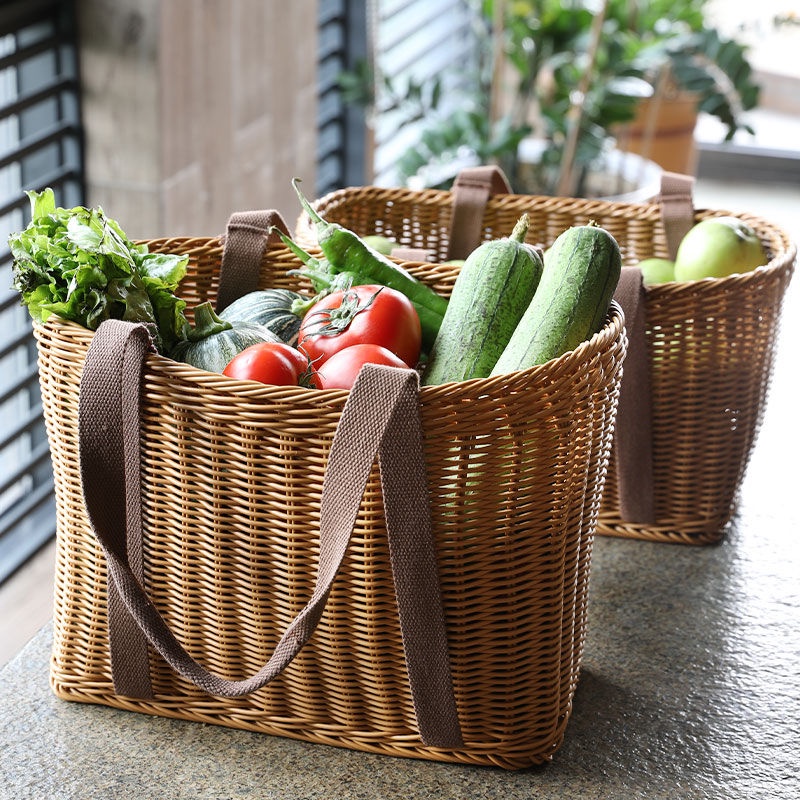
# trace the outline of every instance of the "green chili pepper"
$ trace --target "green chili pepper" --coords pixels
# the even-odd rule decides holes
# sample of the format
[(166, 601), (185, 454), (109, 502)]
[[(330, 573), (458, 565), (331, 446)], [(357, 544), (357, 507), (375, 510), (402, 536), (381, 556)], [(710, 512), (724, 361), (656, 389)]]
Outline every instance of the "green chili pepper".
[(290, 270), (288, 274), (303, 276), (308, 278), (316, 292), (322, 292), (329, 289), (335, 276), (336, 272), (326, 260), (321, 261), (304, 250), (278, 228), (273, 225), (268, 232), (277, 234), (282, 241), (306, 266), (306, 270)]
[(423, 344), (431, 344), (447, 306), (447, 300), (428, 286), (417, 279), (400, 266), (369, 246), (353, 232), (339, 224), (326, 222), (313, 208), (297, 186), (298, 179), (294, 179), (292, 183), (303, 207), (310, 217), (316, 228), (318, 243), (329, 264), (334, 271), (348, 271), (357, 274), (360, 283), (372, 283), (387, 286), (403, 293), (412, 301), (419, 314), (423, 329)]
[(272, 227), (269, 233), (276, 233), (287, 247), (302, 261), (306, 268), (289, 270), (287, 274), (308, 278), (316, 294), (308, 299), (297, 299), (293, 301), (290, 309), (291, 313), (301, 317), (305, 315), (312, 306), (325, 296), (333, 292), (340, 290), (344, 291), (361, 282), (353, 272), (334, 272), (327, 261), (317, 259), (301, 248), (292, 240), (276, 227)]

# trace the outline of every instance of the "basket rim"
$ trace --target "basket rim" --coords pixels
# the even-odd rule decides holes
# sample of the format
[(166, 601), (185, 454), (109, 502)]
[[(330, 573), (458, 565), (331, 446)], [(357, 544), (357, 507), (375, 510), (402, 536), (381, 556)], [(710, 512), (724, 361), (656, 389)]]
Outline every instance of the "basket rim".
[[(490, 195), (487, 201), (487, 207), (507, 204), (522, 203), (544, 208), (555, 206), (566, 208), (582, 207), (614, 210), (629, 212), (638, 218), (661, 217), (661, 205), (657, 198), (644, 202), (536, 194), (518, 194), (513, 192)], [(412, 190), (407, 187), (380, 187), (372, 185), (354, 185), (333, 190), (311, 202), (312, 207), (316, 208), (341, 197), (352, 196), (365, 196), (385, 194), (392, 197), (407, 197), (413, 201), (427, 204), (433, 201), (438, 203), (443, 200), (450, 201), (454, 195), (451, 190), (433, 189)], [(696, 217), (709, 216), (730, 216), (757, 220), (776, 230), (784, 230), (779, 226), (751, 212), (703, 207), (695, 207), (694, 212)], [(309, 221), (309, 216), (302, 210), (298, 216), (299, 220)]]
[[(525, 203), (540, 209), (555, 206), (566, 209), (582, 208), (616, 210), (622, 212), (628, 212), (638, 218), (661, 217), (661, 205), (657, 198), (649, 201), (631, 201), (535, 194), (500, 193), (492, 195), (487, 199), (487, 208), (507, 204)], [(451, 190), (431, 189), (414, 190), (406, 187), (379, 187), (371, 185), (338, 188), (310, 202), (314, 209), (346, 196), (363, 197), (386, 195), (392, 197), (407, 198), (421, 204), (442, 204), (443, 199), (448, 205), (454, 196)], [(747, 211), (705, 207), (694, 207), (695, 217), (709, 216), (731, 216), (759, 220), (775, 230), (783, 230), (780, 226), (756, 214)], [(298, 220), (309, 221), (306, 211), (301, 211), (298, 215)]]
[[(457, 390), (465, 393), (492, 396), (502, 387), (502, 392), (507, 392), (511, 384), (522, 387), (533, 383), (555, 381), (562, 375), (576, 369), (578, 365), (588, 362), (596, 355), (611, 349), (620, 339), (627, 345), (624, 317), (621, 307), (612, 299), (603, 327), (591, 337), (556, 359), (516, 372), (493, 377), (479, 378), (419, 387), (420, 402), (431, 402), (439, 395)], [(331, 407), (344, 404), (350, 393), (347, 389), (311, 389), (299, 386), (276, 386), (230, 378), (220, 373), (209, 372), (157, 353), (151, 353), (146, 356), (149, 368), (173, 379), (200, 385), (204, 390), (246, 397), (251, 400), (275, 401), (280, 400)], [(71, 321), (52, 314), (45, 323), (34, 322), (34, 329), (43, 335), (46, 330), (62, 331), (79, 346), (89, 347), (95, 332)]]
[(753, 284), (772, 277), (779, 273), (786, 271), (790, 276), (793, 272), (797, 257), (797, 246), (790, 241), (786, 251), (773, 256), (766, 264), (760, 265), (752, 269), (722, 277), (708, 277), (696, 280), (686, 281), (671, 281), (655, 284), (645, 285), (645, 291), (647, 295), (659, 299), (667, 295), (678, 295), (690, 293), (703, 295), (733, 288), (740, 288), (744, 289)]
[[(521, 210), (544, 212), (553, 211), (574, 216), (608, 215), (626, 220), (644, 222), (658, 222), (661, 218), (661, 205), (657, 198), (649, 202), (638, 202), (544, 195), (507, 193), (491, 195), (487, 200), (486, 211), (490, 212), (503, 205), (519, 206)], [(697, 286), (705, 281), (722, 281), (741, 275), (749, 275), (778, 261), (793, 265), (797, 257), (797, 245), (784, 227), (754, 213), (718, 208), (698, 207), (693, 209), (695, 222), (711, 217), (731, 216), (747, 222), (760, 232), (769, 233), (774, 240), (782, 243), (783, 249), (775, 253), (767, 264), (746, 272), (724, 278), (704, 279), (700, 281), (672, 282), (656, 285), (660, 288), (671, 284)], [(411, 200), (417, 205), (450, 206), (454, 194), (447, 190), (432, 189), (414, 190), (404, 187), (385, 188), (368, 185), (364, 186), (352, 186), (334, 190), (313, 201), (312, 207), (319, 209), (335, 201), (374, 197), (383, 194), (395, 201)], [(301, 211), (296, 220), (295, 233), (306, 243), (314, 235), (312, 222), (306, 211)], [(404, 263), (399, 259), (390, 257), (398, 263)]]

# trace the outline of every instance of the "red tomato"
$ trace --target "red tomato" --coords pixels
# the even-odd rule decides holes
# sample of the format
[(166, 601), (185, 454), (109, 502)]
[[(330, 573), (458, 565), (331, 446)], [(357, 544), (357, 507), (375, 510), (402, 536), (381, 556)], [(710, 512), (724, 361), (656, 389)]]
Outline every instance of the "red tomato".
[(298, 348), (306, 353), (315, 369), (320, 368), (334, 353), (354, 345), (369, 344), (385, 347), (408, 365), (415, 365), (419, 359), (421, 344), (421, 327), (419, 317), (411, 301), (397, 290), (377, 285), (354, 286), (350, 290), (333, 292), (320, 300), (305, 315), (299, 331)]
[(345, 348), (330, 356), (320, 368), (314, 372), (313, 381), (316, 387), (322, 389), (351, 389), (362, 366), (366, 363), (371, 363), (403, 368), (408, 368), (407, 364), (385, 347), (372, 344), (358, 344)]
[(240, 380), (248, 380), (275, 385), (299, 385), (309, 371), (308, 359), (303, 353), (287, 344), (279, 342), (262, 342), (248, 347), (236, 355), (223, 370), (223, 375)]

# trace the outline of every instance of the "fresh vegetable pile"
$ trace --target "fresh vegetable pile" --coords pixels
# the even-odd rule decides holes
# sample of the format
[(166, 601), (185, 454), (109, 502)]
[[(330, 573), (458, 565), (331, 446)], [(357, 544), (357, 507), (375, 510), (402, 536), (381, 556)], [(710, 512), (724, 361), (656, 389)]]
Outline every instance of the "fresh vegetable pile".
[(74, 208), (69, 210), (56, 207), (53, 190), (45, 189), (42, 193), (29, 192), (33, 217), (25, 230), (8, 237), (13, 260), (13, 288), (18, 290), (33, 319), (41, 323), (53, 314), (94, 330), (107, 318), (137, 321), (146, 325), (159, 352), (167, 352), (185, 336), (188, 325), (184, 312), (185, 304), (174, 293), (185, 274), (188, 259), (184, 256), (147, 253), (147, 248), (130, 242), (117, 223), (105, 215), (101, 209)]
[(185, 303), (176, 293), (187, 268), (187, 256), (148, 253), (146, 246), (130, 242), (118, 224), (97, 208), (56, 209), (53, 191), (31, 192), (32, 220), (25, 230), (10, 237), (14, 284), (35, 321), (43, 324), (52, 313), (95, 331), (103, 320), (113, 318), (145, 323), (160, 354), (234, 379), (321, 389), (350, 388), (365, 362), (419, 369), (424, 386), (476, 378), (522, 369), (554, 359), (596, 333), (602, 327), (620, 272), (620, 249), (607, 231), (593, 224), (567, 229), (543, 258), (540, 250), (526, 243), (529, 220), (524, 215), (507, 238), (484, 242), (464, 261), (448, 300), (375, 248), (375, 237), (363, 236), (321, 218), (293, 182), (301, 204), (315, 224), (322, 258), (315, 258), (282, 233), (281, 237), (303, 265), (293, 273), (308, 278), (315, 296), (275, 287), (251, 292), (217, 313), (208, 301), (191, 310), (192, 326)]
[(448, 301), (383, 254), (369, 246), (364, 240), (351, 231), (337, 224), (327, 222), (319, 216), (300, 191), (295, 180), (294, 185), (302, 206), (315, 224), (318, 242), (326, 260), (322, 262), (312, 258), (284, 236), (283, 240), (306, 263), (307, 269), (301, 273), (308, 277), (315, 289), (324, 291), (331, 288), (345, 288), (349, 285), (376, 284), (391, 288), (405, 295), (412, 303), (418, 314), (422, 331), (422, 342), (426, 349), (432, 345), (442, 321)]

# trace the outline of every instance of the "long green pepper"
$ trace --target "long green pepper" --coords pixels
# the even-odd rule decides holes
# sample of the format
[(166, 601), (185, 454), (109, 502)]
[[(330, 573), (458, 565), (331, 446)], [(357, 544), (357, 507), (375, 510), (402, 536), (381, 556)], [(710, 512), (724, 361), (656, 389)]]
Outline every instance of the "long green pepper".
[(297, 185), (298, 180), (294, 179), (292, 183), (303, 207), (315, 225), (319, 246), (326, 258), (328, 266), (335, 272), (348, 272), (356, 275), (355, 284), (377, 284), (386, 286), (401, 292), (410, 299), (418, 313), (421, 322), (423, 347), (427, 350), (433, 345), (448, 304), (448, 300), (417, 279), (397, 264), (367, 245), (358, 235), (341, 225), (325, 221), (303, 195)]
[(286, 246), (302, 261), (306, 268), (291, 270), (287, 273), (307, 278), (310, 282), (314, 291), (318, 294), (306, 300), (298, 299), (294, 300), (290, 309), (293, 314), (302, 317), (309, 311), (312, 306), (324, 296), (338, 290), (345, 291), (360, 282), (354, 273), (345, 271), (335, 272), (326, 260), (320, 261), (299, 247), (295, 242), (276, 227), (271, 227), (270, 232), (278, 235)]

